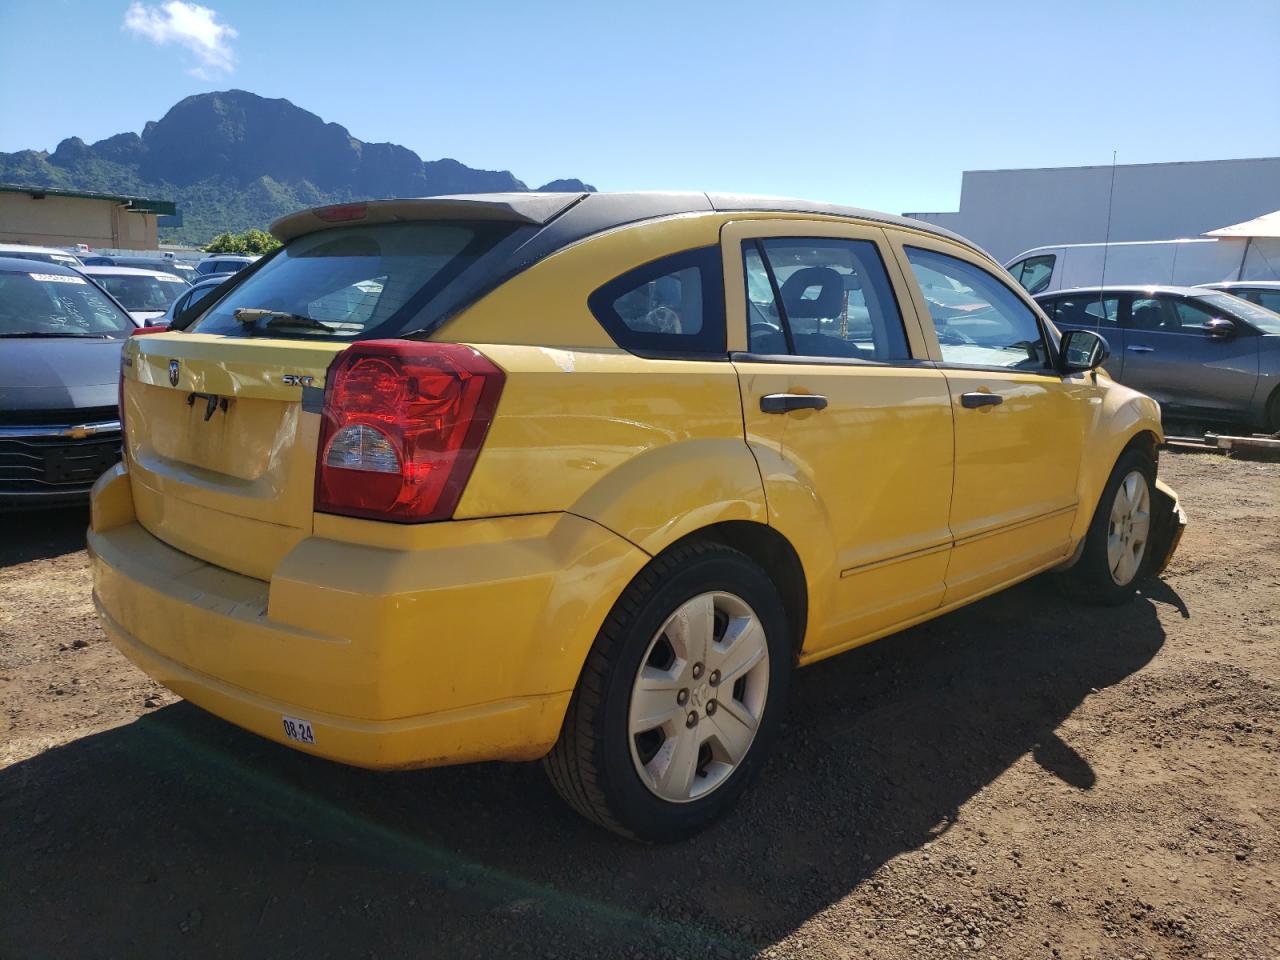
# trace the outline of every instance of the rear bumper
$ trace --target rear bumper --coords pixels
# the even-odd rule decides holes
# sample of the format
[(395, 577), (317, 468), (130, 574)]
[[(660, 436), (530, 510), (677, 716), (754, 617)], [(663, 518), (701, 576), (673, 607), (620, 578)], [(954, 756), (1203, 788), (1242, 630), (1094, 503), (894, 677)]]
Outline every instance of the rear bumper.
[[(309, 537), (284, 558), (270, 583), (233, 573), (176, 550), (148, 533), (133, 517), (128, 474), (123, 464), (108, 472), (95, 487), (89, 544), (97, 608), (106, 634), (137, 666), (188, 700), (244, 728), (312, 754), (363, 767), (393, 769), (497, 759), (528, 760), (543, 755), (554, 743), (585, 655), (616, 596), (648, 558), (641, 551), (587, 520), (564, 514), (425, 525), (407, 533), (414, 546), (397, 550)], [(316, 744), (297, 744), (285, 736), (283, 717), (310, 721)]]

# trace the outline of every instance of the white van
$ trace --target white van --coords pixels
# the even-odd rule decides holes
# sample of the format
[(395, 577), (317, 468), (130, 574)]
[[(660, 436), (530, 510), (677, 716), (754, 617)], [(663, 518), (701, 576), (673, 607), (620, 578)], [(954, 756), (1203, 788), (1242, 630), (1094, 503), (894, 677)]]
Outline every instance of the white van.
[(1016, 256), (1005, 267), (1032, 296), (1064, 289), (1121, 284), (1188, 286), (1244, 279), (1280, 279), (1280, 258), (1259, 255), (1260, 245), (1278, 242), (1241, 238), (1224, 238), (1052, 245), (1034, 248)]

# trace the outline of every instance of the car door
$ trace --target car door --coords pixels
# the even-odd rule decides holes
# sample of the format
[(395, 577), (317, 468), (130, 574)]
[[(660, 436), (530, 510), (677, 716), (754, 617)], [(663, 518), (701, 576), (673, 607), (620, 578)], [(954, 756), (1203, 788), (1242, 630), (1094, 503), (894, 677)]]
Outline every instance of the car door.
[(1220, 315), (1194, 299), (1171, 294), (1141, 293), (1126, 296), (1124, 383), (1155, 398), (1168, 415), (1217, 419), (1249, 418), (1251, 403), (1258, 377), (1258, 339), (1248, 328), (1238, 324), (1236, 335), (1221, 339), (1210, 336), (1206, 324)]
[(947, 241), (890, 230), (890, 235), (904, 268), (916, 281), (911, 288), (940, 369), (946, 376), (955, 423), (955, 474), (949, 523), (955, 541), (946, 576), (945, 604), (990, 591), (1067, 556), (1071, 528), (1078, 510), (1077, 483), (1086, 424), (1100, 395), (1091, 375), (1060, 376), (1052, 366), (1053, 349), (1030, 301), (999, 277), (979, 254)]
[(808, 582), (810, 600), (805, 655), (847, 646), (939, 607), (951, 536), (948, 526), (952, 476), (952, 418), (946, 380), (931, 362), (899, 269), (879, 227), (792, 218), (731, 221), (722, 231), (730, 346), (740, 382), (746, 436), (761, 468), (771, 524), (797, 546)]

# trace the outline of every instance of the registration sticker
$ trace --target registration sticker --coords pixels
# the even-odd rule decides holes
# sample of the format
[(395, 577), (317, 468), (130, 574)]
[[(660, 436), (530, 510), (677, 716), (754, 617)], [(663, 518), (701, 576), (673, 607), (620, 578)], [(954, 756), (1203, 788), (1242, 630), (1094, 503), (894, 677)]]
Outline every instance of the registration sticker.
[(68, 275), (56, 274), (29, 273), (33, 280), (41, 282), (67, 283), (74, 284), (86, 285), (87, 281), (81, 277)]
[(310, 722), (305, 720), (286, 716), (282, 716), (283, 725), (286, 736), (290, 739), (298, 742), (313, 745), (316, 741)]

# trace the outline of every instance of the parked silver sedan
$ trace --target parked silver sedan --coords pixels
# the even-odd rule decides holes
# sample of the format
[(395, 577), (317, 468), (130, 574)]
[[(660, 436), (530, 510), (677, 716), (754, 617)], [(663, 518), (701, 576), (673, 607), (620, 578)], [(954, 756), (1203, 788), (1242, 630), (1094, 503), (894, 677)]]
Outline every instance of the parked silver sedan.
[(1109, 342), (1112, 355), (1104, 366), (1113, 378), (1158, 400), (1167, 419), (1183, 419), (1247, 425), (1268, 432), (1280, 431), (1280, 314), (1225, 292), (1199, 287), (1153, 286), (1109, 286), (1058, 291), (1035, 298), (1060, 330), (1081, 328), (1099, 331)]

